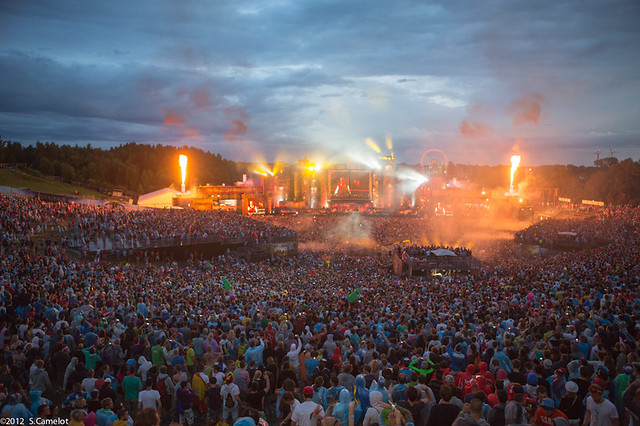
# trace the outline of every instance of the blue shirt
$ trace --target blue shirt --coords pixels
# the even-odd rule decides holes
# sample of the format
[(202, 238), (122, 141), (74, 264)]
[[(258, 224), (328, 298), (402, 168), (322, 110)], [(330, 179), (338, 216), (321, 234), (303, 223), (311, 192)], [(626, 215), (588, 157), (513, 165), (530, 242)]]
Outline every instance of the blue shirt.
[(307, 375), (309, 376), (313, 376), (316, 372), (317, 366), (318, 368), (319, 363), (316, 359), (310, 358), (305, 360), (305, 366), (307, 370)]
[(256, 363), (256, 367), (263, 364), (263, 359), (264, 343), (262, 340), (259, 346), (247, 348), (244, 355), (245, 356), (245, 360), (249, 365), (252, 360)]
[(18, 420), (18, 424), (30, 424), (30, 420), (34, 417), (24, 404), (20, 403), (16, 404), (7, 404), (2, 411), (2, 416)]

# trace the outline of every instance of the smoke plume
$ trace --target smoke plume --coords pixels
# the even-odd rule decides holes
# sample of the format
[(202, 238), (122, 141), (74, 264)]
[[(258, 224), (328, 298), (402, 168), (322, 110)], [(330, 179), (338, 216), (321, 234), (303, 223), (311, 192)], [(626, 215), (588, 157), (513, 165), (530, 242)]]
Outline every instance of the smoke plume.
[(164, 121), (164, 125), (167, 126), (182, 126), (184, 123), (184, 116), (181, 114), (173, 110), (168, 112), (165, 116)]
[(229, 129), (225, 133), (224, 138), (225, 142), (230, 143), (242, 140), (242, 135), (246, 134), (248, 129), (245, 123), (248, 121), (249, 117), (245, 109), (243, 108), (225, 108), (224, 111), (225, 115), (232, 117)]
[(541, 103), (543, 99), (542, 95), (535, 93), (525, 95), (511, 103), (506, 109), (507, 113), (513, 117), (512, 122), (514, 126), (522, 125), (528, 123), (538, 124), (540, 119), (542, 108)]
[(463, 136), (471, 139), (480, 138), (486, 136), (489, 132), (489, 128), (488, 126), (478, 122), (463, 120), (460, 126), (460, 131)]

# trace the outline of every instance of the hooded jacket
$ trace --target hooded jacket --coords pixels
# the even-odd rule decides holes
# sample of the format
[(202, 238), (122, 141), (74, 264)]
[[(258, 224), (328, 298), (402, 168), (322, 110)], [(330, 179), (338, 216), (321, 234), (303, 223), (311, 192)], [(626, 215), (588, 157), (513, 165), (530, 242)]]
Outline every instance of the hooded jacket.
[(31, 378), (32, 383), (31, 388), (32, 391), (37, 391), (46, 392), (52, 389), (52, 385), (49, 377), (47, 372), (41, 369), (37, 368), (32, 372)]
[[(333, 408), (332, 412), (334, 417), (339, 420), (341, 426), (348, 426), (349, 422), (349, 406), (352, 400), (351, 395), (346, 389), (342, 389), (339, 395), (339, 402)], [(356, 407), (354, 409), (354, 424), (357, 424), (362, 414), (361, 408), (356, 404)]]
[(63, 383), (63, 390), (66, 390), (68, 382), (72, 372), (74, 371), (78, 362), (78, 358), (76, 357), (72, 357), (70, 361), (65, 370), (64, 378)]
[(378, 391), (371, 391), (369, 394), (369, 398), (371, 406), (366, 412), (363, 422), (363, 426), (367, 426), (375, 424), (383, 425), (382, 414), (383, 407), (382, 403), (383, 397), (382, 393)]
[(334, 343), (333, 334), (329, 333), (327, 336), (327, 339), (324, 344), (323, 347), (324, 352), (326, 357), (328, 357), (334, 354), (335, 348), (337, 347), (335, 341)]
[(364, 375), (359, 375), (356, 377), (355, 388), (355, 400), (360, 406), (363, 412), (366, 412), (370, 406), (370, 398), (369, 400), (370, 391), (366, 387), (366, 381)]
[(144, 356), (140, 356), (138, 360), (139, 366), (137, 372), (141, 377), (142, 382), (145, 383), (147, 378), (147, 373), (153, 366), (152, 362), (147, 360)]
[(455, 378), (455, 386), (460, 389), (464, 390), (467, 384), (470, 383), (473, 378), (475, 371), (475, 367), (473, 364), (469, 364), (463, 373), (459, 373)]

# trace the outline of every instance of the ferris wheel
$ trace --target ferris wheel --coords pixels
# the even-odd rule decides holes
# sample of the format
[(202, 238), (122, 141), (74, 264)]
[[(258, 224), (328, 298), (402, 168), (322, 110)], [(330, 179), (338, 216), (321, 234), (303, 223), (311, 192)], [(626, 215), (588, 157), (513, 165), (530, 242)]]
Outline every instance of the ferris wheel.
[(446, 169), (448, 163), (448, 159), (445, 153), (441, 150), (435, 148), (431, 148), (424, 152), (420, 160), (420, 164), (424, 171), (425, 170), (431, 168), (432, 168), (435, 164), (436, 168)]

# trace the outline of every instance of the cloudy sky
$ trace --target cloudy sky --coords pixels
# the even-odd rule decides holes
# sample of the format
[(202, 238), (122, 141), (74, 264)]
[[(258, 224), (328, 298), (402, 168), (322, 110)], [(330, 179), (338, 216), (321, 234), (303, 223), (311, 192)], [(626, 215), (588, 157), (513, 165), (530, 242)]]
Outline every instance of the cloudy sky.
[(592, 164), (598, 147), (606, 157), (612, 148), (618, 158), (640, 158), (640, 2), (633, 0), (446, 1), (318, 0), (115, 0), (99, 2), (82, 0), (7, 0), (0, 9), (0, 133), (2, 139), (29, 143), (49, 141), (106, 148), (129, 142), (194, 146), (236, 160), (321, 158), (343, 160), (345, 156), (375, 156), (375, 145), (385, 154), (390, 146), (400, 162), (417, 163), (427, 149), (440, 148), (452, 162), (471, 164), (508, 164), (511, 153), (521, 153), (524, 164)]

